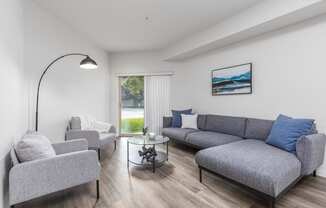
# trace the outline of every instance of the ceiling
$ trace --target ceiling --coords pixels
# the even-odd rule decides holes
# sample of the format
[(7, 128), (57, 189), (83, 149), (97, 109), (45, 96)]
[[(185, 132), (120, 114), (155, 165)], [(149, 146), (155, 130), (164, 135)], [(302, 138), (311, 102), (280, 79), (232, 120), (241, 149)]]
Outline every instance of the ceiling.
[(236, 14), (241, 10), (246, 9), (260, 0), (54, 0), (34, 0), (42, 7), (49, 10), (53, 14), (70, 25), (106, 50), (111, 52), (130, 51), (151, 50), (164, 48), (186, 37), (216, 24), (225, 18)]

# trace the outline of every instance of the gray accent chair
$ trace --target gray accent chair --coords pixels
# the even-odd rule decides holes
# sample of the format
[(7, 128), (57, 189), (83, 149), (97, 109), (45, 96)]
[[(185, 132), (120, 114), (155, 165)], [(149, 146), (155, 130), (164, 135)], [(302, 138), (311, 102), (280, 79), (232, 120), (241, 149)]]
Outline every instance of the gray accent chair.
[(83, 138), (87, 139), (89, 149), (97, 150), (98, 154), (98, 158), (100, 161), (101, 155), (101, 149), (103, 149), (108, 145), (112, 143), (114, 143), (114, 150), (116, 150), (116, 143), (117, 135), (116, 128), (112, 125), (109, 131), (104, 133), (99, 133), (98, 131), (92, 130), (81, 130), (81, 121), (79, 117), (72, 117), (67, 127), (66, 136), (66, 140), (70, 140)]
[(201, 150), (195, 155), (195, 160), (199, 168), (199, 178), (202, 183), (202, 170), (209, 172), (252, 191), (267, 199), (271, 202), (271, 207), (275, 207), (276, 201), (303, 177), (313, 174), (316, 177), (316, 170), (323, 164), (325, 149), (326, 135), (318, 133), (314, 125), (313, 134), (306, 136), (300, 138), (296, 145), (296, 154), (290, 153), (265, 143), (273, 125), (273, 121), (260, 119), (213, 115), (200, 115), (198, 118), (198, 129), (183, 129), (171, 127), (171, 117), (164, 117), (162, 134), (169, 137), (177, 142), (192, 146)]
[(13, 207), (17, 204), (24, 202), (49, 194), (60, 191), (96, 180), (97, 196), (97, 200), (99, 197), (99, 190), (100, 164), (99, 164), (96, 152), (92, 150), (88, 150), (88, 145), (85, 139), (76, 140), (53, 144), (53, 148), (55, 149), (57, 155), (55, 157), (31, 161), (29, 162), (20, 163), (16, 155), (14, 148), (12, 148), (10, 153), (13, 165), (9, 172), (9, 196), (10, 206)]

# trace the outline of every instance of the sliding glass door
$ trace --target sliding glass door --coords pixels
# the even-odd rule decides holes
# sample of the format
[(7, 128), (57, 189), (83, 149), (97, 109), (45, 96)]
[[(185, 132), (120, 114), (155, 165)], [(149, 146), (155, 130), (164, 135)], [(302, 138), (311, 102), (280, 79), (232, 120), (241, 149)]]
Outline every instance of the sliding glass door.
[(125, 76), (119, 78), (120, 96), (120, 135), (126, 135), (141, 134), (144, 126), (144, 76)]

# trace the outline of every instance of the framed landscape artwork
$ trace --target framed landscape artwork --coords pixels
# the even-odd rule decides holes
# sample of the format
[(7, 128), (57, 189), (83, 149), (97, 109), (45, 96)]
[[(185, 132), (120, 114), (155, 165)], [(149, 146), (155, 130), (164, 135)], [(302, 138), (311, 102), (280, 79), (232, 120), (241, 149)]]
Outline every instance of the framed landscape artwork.
[(239, 65), (218, 69), (212, 70), (212, 96), (223, 95), (247, 94), (252, 94), (252, 63), (249, 63), (245, 64)]

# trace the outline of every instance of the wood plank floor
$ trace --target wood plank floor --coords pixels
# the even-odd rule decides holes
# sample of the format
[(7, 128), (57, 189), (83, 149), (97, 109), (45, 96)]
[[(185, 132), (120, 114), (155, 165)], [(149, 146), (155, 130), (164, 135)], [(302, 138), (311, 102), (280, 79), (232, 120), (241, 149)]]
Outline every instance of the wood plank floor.
[[(259, 208), (268, 207), (265, 202), (240, 188), (222, 180), (215, 176), (205, 172), (203, 174), (203, 184), (199, 183), (198, 178), (198, 170), (195, 164), (194, 159), (195, 150), (180, 145), (170, 144), (169, 161), (163, 166), (157, 169), (155, 174), (148, 169), (143, 169), (139, 167), (135, 167), (131, 165), (128, 172), (126, 158), (126, 138), (121, 138), (117, 145), (117, 149), (114, 153), (113, 147), (109, 147), (102, 155), (101, 190), (101, 197), (99, 201), (96, 201), (95, 182), (74, 188), (23, 204), (16, 207), (41, 208), (110, 208), (197, 208), (201, 207), (210, 208)], [(277, 203), (276, 207), (281, 208), (326, 208), (326, 179), (319, 177), (306, 177)]]

